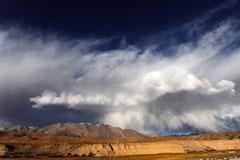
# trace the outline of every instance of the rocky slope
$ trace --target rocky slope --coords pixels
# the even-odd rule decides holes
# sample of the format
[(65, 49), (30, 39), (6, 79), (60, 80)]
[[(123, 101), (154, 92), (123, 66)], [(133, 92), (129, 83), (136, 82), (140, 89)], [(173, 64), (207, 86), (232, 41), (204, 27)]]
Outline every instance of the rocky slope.
[(170, 141), (160, 142), (128, 143), (124, 142), (120, 143), (111, 143), (77, 144), (78, 143), (70, 144), (66, 143), (60, 144), (0, 144), (0, 155), (4, 157), (37, 157), (42, 156), (55, 157), (59, 156), (60, 157), (64, 157), (72, 155), (77, 156), (94, 156), (98, 157), (103, 156), (113, 156), (136, 155), (149, 154), (172, 153), (184, 153), (200, 151), (205, 151), (240, 150), (240, 140), (215, 140), (211, 141), (201, 140), (183, 140), (179, 141)]
[(211, 151), (234, 150), (240, 150), (240, 137), (239, 139), (240, 132), (234, 132), (211, 134), (206, 134), (193, 136), (175, 137), (168, 136), (164, 137), (153, 137), (135, 140), (133, 141), (98, 140), (94, 139), (81, 138), (62, 136), (52, 135), (48, 135), (38, 132), (5, 132), (1, 131), (0, 134), (0, 156), (5, 157), (46, 157), (44, 156), (53, 157), (80, 156), (94, 156), (98, 157), (103, 156), (114, 156), (135, 155), (148, 154), (171, 153), (184, 153), (200, 151)]
[(96, 126), (89, 123), (69, 123), (71, 122), (63, 124), (62, 123), (58, 123), (47, 126), (41, 128), (35, 127), (27, 127), (19, 125), (11, 127), (12, 128), (6, 129), (1, 129), (6, 131), (35, 132), (40, 132), (49, 135), (53, 135), (68, 136), (82, 138), (89, 138), (105, 140), (111, 139), (112, 140), (134, 140), (147, 137), (146, 135), (142, 134), (130, 129), (122, 129), (117, 127), (113, 127), (109, 125), (99, 124), (101, 125), (96, 125)]

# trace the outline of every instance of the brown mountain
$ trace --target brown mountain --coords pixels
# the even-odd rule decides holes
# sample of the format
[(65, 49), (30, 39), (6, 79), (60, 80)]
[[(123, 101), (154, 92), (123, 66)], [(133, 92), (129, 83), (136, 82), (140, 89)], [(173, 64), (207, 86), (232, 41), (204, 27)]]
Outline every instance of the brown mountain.
[(144, 138), (148, 137), (146, 135), (142, 134), (130, 129), (122, 129), (117, 127), (113, 127), (109, 125), (103, 125), (105, 124), (97, 125), (93, 125), (89, 123), (78, 123), (80, 124), (68, 122), (70, 123), (58, 123), (43, 127), (44, 128), (31, 127), (19, 126), (21, 125), (14, 126), (8, 129), (8, 130), (12, 131), (33, 132), (40, 132), (49, 135), (54, 135), (67, 136), (83, 138), (90, 138), (104, 140), (135, 140)]
[(24, 132), (29, 131), (29, 128), (21, 125), (17, 125), (15, 126), (14, 126), (10, 128), (9, 129), (9, 130), (14, 131), (20, 131)]

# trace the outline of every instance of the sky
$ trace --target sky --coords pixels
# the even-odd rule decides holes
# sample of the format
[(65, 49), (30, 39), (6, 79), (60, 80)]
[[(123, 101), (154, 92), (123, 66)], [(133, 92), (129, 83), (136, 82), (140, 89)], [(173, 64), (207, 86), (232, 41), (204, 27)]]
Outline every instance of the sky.
[(206, 2), (198, 0), (166, 0), (156, 1), (152, 0), (144, 1), (98, 1), (90, 0), (86, 1), (38, 0), (1, 0), (0, 5), (0, 127), (8, 127), (19, 124), (27, 126), (43, 126), (59, 122), (72, 122), (76, 123), (87, 122), (95, 124), (104, 123), (117, 127), (134, 129), (143, 133), (172, 134), (183, 134), (234, 131), (240, 129), (240, 28), (240, 0), (214, 0)]

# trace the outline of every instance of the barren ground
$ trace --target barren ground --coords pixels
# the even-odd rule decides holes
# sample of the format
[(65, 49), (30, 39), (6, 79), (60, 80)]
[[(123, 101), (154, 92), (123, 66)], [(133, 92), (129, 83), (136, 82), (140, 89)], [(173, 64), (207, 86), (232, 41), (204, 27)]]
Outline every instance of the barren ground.
[(183, 154), (165, 154), (147, 155), (140, 155), (132, 156), (114, 157), (108, 157), (100, 158), (86, 157), (68, 158), (1, 158), (1, 160), (187, 160), (196, 160), (201, 158), (220, 157), (224, 157), (235, 156), (240, 155), (240, 151), (236, 151), (235, 153), (229, 153), (226, 151), (219, 151), (215, 152), (199, 152)]

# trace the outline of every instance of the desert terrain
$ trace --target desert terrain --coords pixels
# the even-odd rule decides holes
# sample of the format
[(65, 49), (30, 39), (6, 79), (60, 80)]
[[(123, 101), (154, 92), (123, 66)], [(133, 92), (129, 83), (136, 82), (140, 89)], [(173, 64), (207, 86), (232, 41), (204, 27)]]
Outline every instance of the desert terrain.
[(63, 124), (59, 123), (40, 128), (17, 126), (10, 128), (1, 129), (0, 136), (0, 154), (1, 158), (50, 158), (54, 160), (54, 158), (83, 159), (150, 159), (164, 159), (168, 158), (183, 159), (187, 157), (203, 157), (229, 154), (230, 153), (234, 155), (240, 154), (238, 151), (240, 150), (240, 132), (214, 133), (185, 136), (148, 136), (129, 129), (125, 130), (120, 128), (114, 127), (107, 125), (94, 125), (82, 123), (81, 124), (67, 123)]

